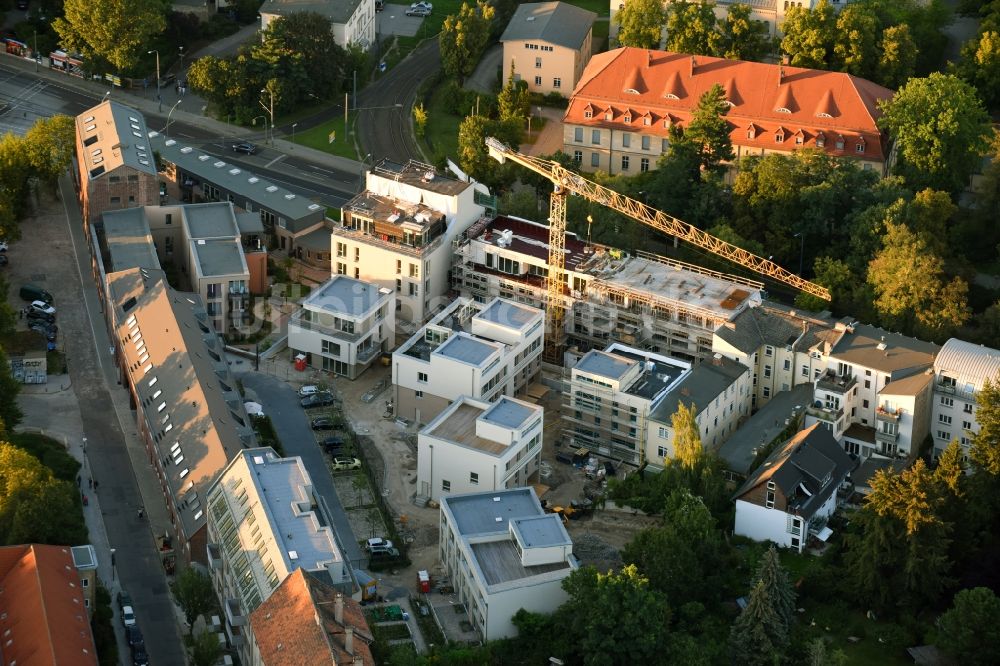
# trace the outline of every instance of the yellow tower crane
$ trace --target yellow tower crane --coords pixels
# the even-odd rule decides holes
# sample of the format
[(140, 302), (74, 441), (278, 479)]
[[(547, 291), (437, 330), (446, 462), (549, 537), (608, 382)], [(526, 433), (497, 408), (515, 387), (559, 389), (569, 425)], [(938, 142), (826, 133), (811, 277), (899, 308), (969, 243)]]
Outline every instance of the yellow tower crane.
[(553, 184), (553, 192), (550, 198), (550, 218), (548, 272), (546, 280), (547, 299), (546, 308), (549, 325), (546, 348), (552, 354), (562, 328), (565, 308), (564, 299), (566, 199), (569, 192), (605, 206), (648, 226), (687, 242), (755, 272), (825, 300), (831, 300), (830, 292), (823, 287), (808, 281), (770, 261), (729, 243), (676, 218), (589, 180), (565, 168), (557, 162), (521, 154), (493, 137), (485, 139), (490, 156), (502, 164), (509, 160), (521, 165), (549, 179)]

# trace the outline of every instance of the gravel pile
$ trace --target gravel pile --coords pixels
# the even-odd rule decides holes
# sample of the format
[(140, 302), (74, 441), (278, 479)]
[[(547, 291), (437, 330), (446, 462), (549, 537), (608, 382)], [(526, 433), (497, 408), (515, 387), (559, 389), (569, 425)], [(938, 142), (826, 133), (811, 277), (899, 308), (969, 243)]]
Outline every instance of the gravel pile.
[(573, 537), (573, 552), (582, 565), (592, 565), (605, 572), (608, 568), (619, 568), (622, 564), (622, 559), (618, 550), (593, 533), (587, 533)]

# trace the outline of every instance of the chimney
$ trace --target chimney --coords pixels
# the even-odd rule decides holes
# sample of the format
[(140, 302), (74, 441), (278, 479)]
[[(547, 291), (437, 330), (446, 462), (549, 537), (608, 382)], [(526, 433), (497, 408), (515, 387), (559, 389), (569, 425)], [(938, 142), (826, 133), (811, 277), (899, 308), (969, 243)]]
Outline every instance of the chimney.
[(647, 69), (650, 65), (651, 67), (652, 58), (652, 54), (651, 50), (647, 50)]
[(782, 84), (784, 75), (783, 69), (783, 65), (779, 65), (778, 72), (778, 82), (779, 86)]
[(696, 65), (697, 65), (696, 58), (693, 54), (690, 59), (690, 73), (691, 77), (693, 77), (695, 73)]
[(344, 602), (342, 593), (337, 593), (334, 604), (335, 621), (340, 625), (344, 624), (343, 623), (343, 614)]
[(354, 627), (347, 627), (345, 630), (345, 650), (348, 654), (352, 655), (354, 654), (353, 645), (353, 641)]

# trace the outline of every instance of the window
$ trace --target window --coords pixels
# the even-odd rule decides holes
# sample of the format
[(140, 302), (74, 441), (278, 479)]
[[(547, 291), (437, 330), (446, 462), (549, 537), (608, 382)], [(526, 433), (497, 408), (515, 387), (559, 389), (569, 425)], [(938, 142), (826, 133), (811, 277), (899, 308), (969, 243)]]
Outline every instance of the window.
[(428, 377), (427, 373), (422, 372), (418, 372), (418, 381), (420, 382), (427, 383), (428, 381)]
[(336, 271), (338, 275), (346, 275), (346, 264), (339, 262), (336, 264), (337, 270), (338, 271)]
[(623, 155), (621, 159), (621, 167), (623, 171), (629, 170), (629, 166), (630, 158), (628, 155)]
[(340, 345), (329, 340), (323, 339), (321, 345), (321, 349), (322, 353), (336, 356), (340, 356), (341, 352), (341, 348)]
[(354, 257), (354, 261), (356, 262), (360, 261), (360, 249), (359, 247), (355, 247)]
[(418, 390), (416, 391), (415, 392), (415, 397), (419, 399), (423, 397), (424, 392), (422, 390)]
[(939, 430), (936, 434), (938, 439), (949, 441), (951, 440), (951, 433), (948, 431)]
[(804, 143), (804, 138), (802, 134), (797, 134), (795, 138), (795, 144), (800, 145)]
[(402, 271), (402, 261), (397, 259), (396, 264), (396, 273), (401, 275)]
[(397, 293), (402, 291), (402, 283), (401, 279), (396, 278), (396, 291)]
[(642, 150), (647, 151), (645, 150), (650, 150), (651, 144), (651, 137), (647, 136), (641, 136), (641, 146)]
[(630, 143), (631, 135), (628, 133), (623, 133), (622, 136), (622, 144), (624, 148), (628, 148), (630, 147)]
[(870, 400), (863, 400), (863, 408), (868, 409), (870, 404), (869, 401)]
[(787, 371), (791, 369), (791, 363), (790, 359), (785, 359), (783, 363), (783, 368), (786, 372)]
[(765, 356), (769, 357), (773, 356), (774, 349), (773, 346), (767, 345), (765, 347)]
[(114, 196), (110, 198), (110, 202), (111, 204), (115, 204), (120, 203), (121, 199), (121, 198), (117, 196)]
[(360, 269), (356, 266), (354, 269), (354, 278), (356, 279), (360, 279)]
[(801, 368), (801, 376), (805, 378), (808, 378), (809, 374), (809, 369), (808, 365), (802, 365)]
[(771, 365), (765, 365), (763, 370), (763, 374), (765, 378), (770, 378), (772, 373), (772, 369)]
[(964, 421), (963, 420), (962, 425), (963, 430), (971, 430), (972, 428), (972, 423), (968, 421)]
[(540, 57), (536, 57), (535, 62), (535, 68), (537, 69), (542, 67), (542, 58)]
[(865, 389), (869, 389), (871, 388), (871, 384), (870, 380), (865, 380), (864, 383), (864, 387)]
[(587, 108), (584, 112), (584, 118), (589, 119), (593, 117), (593, 113), (591, 109)]
[(553, 79), (553, 88), (561, 88), (561, 78), (557, 78), (559, 77)]
[(575, 127), (574, 130), (574, 141), (579, 143), (583, 143), (583, 132), (584, 132), (582, 127)]
[(657, 451), (657, 453), (658, 457), (662, 458), (666, 458), (668, 453), (667, 448), (663, 446), (658, 446)]
[(972, 414), (973, 412), (973, 406), (971, 403), (967, 403), (963, 405), (963, 412), (968, 414)]
[(592, 134), (591, 143), (598, 146), (601, 142), (601, 131), (597, 129), (593, 129)]
[(861, 142), (857, 143), (855, 148), (857, 153), (864, 153), (865, 151), (865, 146), (864, 142)]
[(669, 148), (669, 139), (665, 138), (661, 140), (661, 152), (668, 152)]
[(644, 173), (649, 170), (649, 159), (644, 157), (640, 159), (640, 172)]
[(449, 480), (442, 480), (442, 492), (450, 492), (451, 488), (451, 485)]
[(167, 225), (171, 225), (172, 223), (172, 214), (166, 214), (165, 217), (165, 224)]
[(591, 152), (591, 167), (600, 167), (600, 155), (596, 152)]
[(582, 151), (576, 149), (573, 153), (573, 159), (576, 164), (580, 164), (582, 161)]
[(952, 422), (952, 418), (950, 415), (940, 414), (938, 419), (941, 424), (950, 425)]
[(782, 133), (776, 133), (775, 136), (775, 143), (782, 143), (784, 140), (784, 134)]
[(536, 86), (541, 86), (542, 84), (542, 78), (541, 76), (538, 76), (534, 77), (534, 82)]
[(419, 265), (411, 263), (409, 266), (409, 277), (414, 278), (419, 278)]
[(941, 396), (940, 399), (940, 404), (945, 407), (953, 407), (953, 399), (949, 397)]
[(472, 472), (470, 472), (470, 478), (469, 480), (471, 485), (478, 485), (479, 481), (479, 477), (478, 473)]
[(762, 392), (762, 396), (767, 399), (770, 395), (770, 387), (766, 386), (764, 386)]
[(419, 295), (419, 284), (415, 283), (409, 283), (409, 296), (415, 296)]
[(347, 253), (346, 248), (346, 244), (339, 242), (336, 245), (336, 257), (345, 257)]
[(836, 149), (839, 150), (843, 150), (845, 145), (843, 138), (839, 138), (836, 142)]

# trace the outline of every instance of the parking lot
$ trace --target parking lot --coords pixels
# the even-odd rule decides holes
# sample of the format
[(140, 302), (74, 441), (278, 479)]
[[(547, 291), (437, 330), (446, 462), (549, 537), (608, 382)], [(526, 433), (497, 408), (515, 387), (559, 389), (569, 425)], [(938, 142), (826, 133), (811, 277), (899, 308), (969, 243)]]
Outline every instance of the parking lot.
[(423, 18), (406, 16), (406, 12), (409, 8), (409, 4), (402, 5), (396, 4), (386, 4), (384, 10), (376, 13), (376, 32), (382, 36), (393, 35), (410, 37), (415, 36), (420, 28)]

